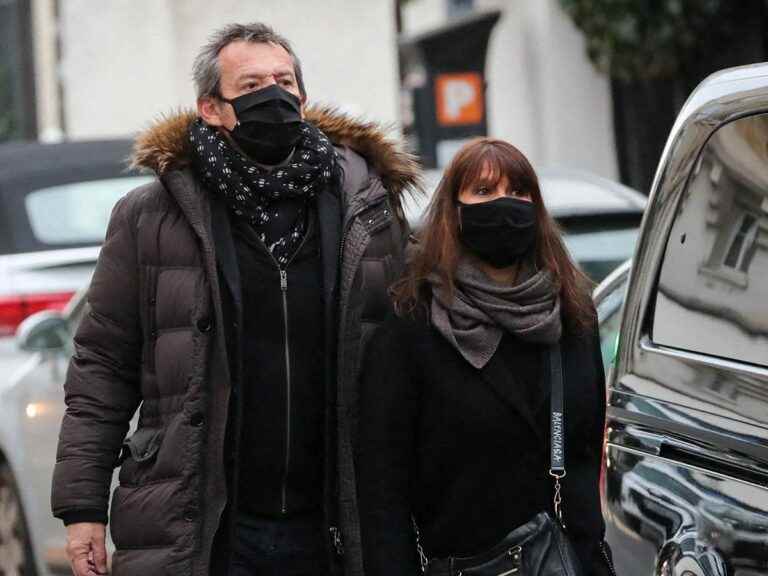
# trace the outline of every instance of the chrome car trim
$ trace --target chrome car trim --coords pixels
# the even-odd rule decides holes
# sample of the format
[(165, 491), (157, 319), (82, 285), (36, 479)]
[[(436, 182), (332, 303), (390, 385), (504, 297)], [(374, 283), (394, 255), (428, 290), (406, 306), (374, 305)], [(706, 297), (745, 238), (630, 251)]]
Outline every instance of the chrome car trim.
[(722, 468), (730, 468), (739, 478), (745, 474), (768, 478), (768, 464), (760, 447), (755, 442), (731, 435), (726, 432), (699, 427), (695, 428), (673, 420), (663, 419), (644, 413), (620, 408), (610, 407), (610, 418), (614, 423), (608, 431), (606, 441), (610, 443), (617, 433), (640, 443), (626, 443), (622, 446), (637, 448), (642, 443), (642, 452), (656, 456), (663, 456), (671, 451), (691, 455), (705, 459)]
[(631, 448), (610, 442), (606, 442), (606, 448), (613, 448), (628, 453), (643, 457), (643, 458), (650, 457), (656, 460), (664, 462), (676, 467), (681, 467), (696, 471), (723, 480), (734, 481), (760, 489), (765, 489), (765, 485), (741, 479), (736, 479), (732, 476), (726, 475), (713, 470), (686, 463), (659, 456), (653, 453)]
[(656, 344), (651, 340), (647, 334), (643, 334), (639, 341), (640, 349), (644, 352), (666, 356), (689, 362), (693, 362), (715, 368), (744, 375), (759, 377), (757, 378), (768, 380), (768, 367), (762, 367), (757, 365), (740, 362), (696, 352), (687, 351), (682, 349), (672, 348)]
[(628, 259), (618, 266), (601, 281), (594, 289), (592, 293), (592, 298), (596, 305), (617, 286), (625, 282), (628, 271), (631, 268), (632, 260)]

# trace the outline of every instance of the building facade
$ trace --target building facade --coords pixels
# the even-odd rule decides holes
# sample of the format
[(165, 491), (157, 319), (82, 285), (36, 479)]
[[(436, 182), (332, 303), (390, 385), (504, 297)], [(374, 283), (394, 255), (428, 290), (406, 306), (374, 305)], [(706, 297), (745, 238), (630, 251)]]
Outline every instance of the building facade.
[[(463, 19), (483, 19), (485, 14), (497, 14), (483, 51), (483, 133), (510, 140), (524, 151), (537, 166), (557, 166), (584, 169), (613, 179), (617, 174), (609, 80), (597, 73), (587, 59), (582, 37), (555, 0), (364, 0), (329, 0), (325, 2), (266, 0), (255, 2), (220, 0), (212, 5), (201, 0), (110, 0), (104, 3), (87, 0), (24, 0), (32, 4), (36, 136), (43, 140), (118, 137), (134, 134), (160, 115), (195, 105), (195, 96), (190, 73), (194, 56), (211, 31), (229, 22), (265, 21), (291, 40), (303, 64), (310, 103), (330, 104), (346, 112), (383, 122), (413, 135), (413, 86), (423, 82), (423, 74), (405, 69), (404, 48), (413, 37), (435, 34)], [(433, 160), (436, 167), (444, 166), (464, 137), (441, 143)], [(449, 79), (446, 84), (461, 104), (462, 87)], [(439, 107), (430, 83), (425, 106)], [(414, 140), (414, 149), (419, 152), (421, 143)]]
[(398, 122), (397, 52), (392, 0), (327, 0), (323, 2), (267, 0), (253, 2), (218, 0), (214, 4), (203, 0), (110, 0), (102, 3), (89, 0), (34, 0), (35, 51), (37, 63), (39, 134), (43, 139), (70, 138), (100, 138), (130, 135), (143, 128), (156, 116), (196, 105), (191, 70), (194, 56), (212, 31), (227, 23), (259, 21), (268, 23), (289, 39), (302, 62), (310, 103), (329, 104), (347, 112), (391, 124)]
[[(438, 34), (469, 19), (483, 14), (498, 13), (499, 17), (490, 33), (484, 65), (486, 118), (488, 135), (505, 139), (515, 144), (538, 166), (558, 166), (582, 169), (610, 178), (617, 177), (610, 86), (608, 79), (597, 72), (587, 58), (583, 37), (560, 7), (557, 0), (410, 0), (403, 4), (401, 14), (401, 37), (421, 39), (430, 34)], [(437, 165), (441, 166), (450, 155), (437, 152)], [(406, 129), (410, 118), (406, 112)], [(414, 82), (420, 82), (416, 72)]]

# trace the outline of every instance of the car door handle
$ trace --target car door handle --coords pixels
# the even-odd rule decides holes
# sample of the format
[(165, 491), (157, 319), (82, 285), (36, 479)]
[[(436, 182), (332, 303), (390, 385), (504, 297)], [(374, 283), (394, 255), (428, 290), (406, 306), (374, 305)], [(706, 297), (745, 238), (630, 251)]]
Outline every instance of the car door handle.
[[(665, 440), (660, 444), (659, 456), (689, 467), (699, 468), (709, 472), (713, 472), (744, 481), (761, 485), (765, 485), (768, 480), (768, 468), (765, 463), (757, 460), (745, 454), (732, 451), (723, 453), (721, 458), (712, 450), (700, 448), (693, 445), (681, 444)], [(737, 457), (739, 461), (735, 461)]]

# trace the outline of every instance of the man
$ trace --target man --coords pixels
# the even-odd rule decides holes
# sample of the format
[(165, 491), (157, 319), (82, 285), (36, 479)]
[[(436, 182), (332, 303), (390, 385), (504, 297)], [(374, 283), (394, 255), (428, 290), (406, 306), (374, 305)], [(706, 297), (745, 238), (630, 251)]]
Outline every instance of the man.
[[(416, 182), (416, 164), (370, 124), (357, 123), (327, 110), (305, 110), (306, 96), (300, 63), (287, 41), (263, 24), (231, 25), (215, 33), (196, 59), (197, 112), (167, 117), (136, 140), (134, 164), (156, 171), (157, 180), (128, 194), (115, 207), (88, 295), (90, 310), (80, 326), (66, 384), (67, 409), (62, 426), (52, 493), (53, 512), (67, 524), (68, 552), (75, 575), (106, 573), (105, 530), (112, 469), (120, 465), (120, 483), (111, 500), (112, 572), (115, 576), (169, 574), (334, 574), (343, 534), (345, 573), (362, 575), (351, 449), (358, 363), (365, 338), (388, 311), (387, 287), (401, 267), (405, 231), (398, 197)], [(130, 419), (140, 405), (137, 431), (124, 441)]]

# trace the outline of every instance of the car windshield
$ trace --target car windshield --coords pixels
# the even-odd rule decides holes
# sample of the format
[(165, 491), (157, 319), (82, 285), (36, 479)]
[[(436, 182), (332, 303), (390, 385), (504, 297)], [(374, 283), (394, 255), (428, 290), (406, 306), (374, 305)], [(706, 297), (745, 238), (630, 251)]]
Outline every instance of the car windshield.
[(569, 251), (574, 260), (579, 264), (584, 272), (595, 282), (599, 282), (621, 263), (632, 257), (639, 229), (635, 225), (621, 228), (594, 230), (577, 230), (565, 233), (564, 240)]
[(35, 190), (26, 196), (25, 205), (31, 228), (37, 240), (48, 245), (78, 245), (91, 243), (98, 244), (103, 241), (111, 211), (116, 201), (130, 190), (150, 181), (150, 177), (134, 176), (73, 183)]

